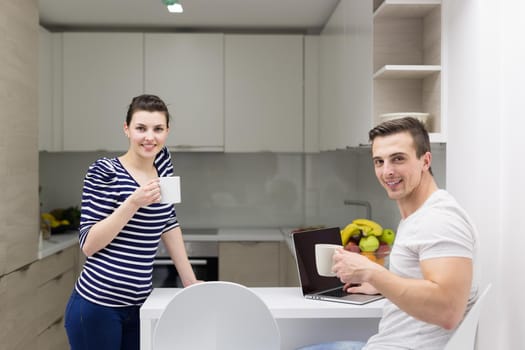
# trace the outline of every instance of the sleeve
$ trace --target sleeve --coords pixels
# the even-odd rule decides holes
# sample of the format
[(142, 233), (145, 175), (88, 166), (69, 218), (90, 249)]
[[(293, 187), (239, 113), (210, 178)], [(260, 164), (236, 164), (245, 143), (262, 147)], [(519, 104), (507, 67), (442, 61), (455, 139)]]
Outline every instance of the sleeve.
[(157, 155), (155, 159), (155, 166), (157, 170), (159, 177), (168, 176), (172, 176), (173, 174), (174, 168), (172, 162), (171, 155), (167, 148), (163, 146), (163, 148)]
[[(169, 151), (165, 146), (156, 157), (155, 161), (155, 165), (157, 169), (159, 176), (173, 176), (174, 168), (172, 162), (171, 155)], [(180, 226), (176, 214), (174, 205), (172, 205), (170, 216), (163, 231), (166, 232), (176, 227)]]
[(82, 195), (81, 212), (81, 216), (79, 230), (79, 235), (80, 245), (82, 248), (91, 227), (96, 223), (102, 220), (111, 214), (118, 206), (119, 201), (118, 182), (116, 171), (110, 160), (106, 158), (103, 158), (98, 160), (90, 166), (84, 180)]
[(468, 219), (459, 211), (440, 211), (432, 214), (424, 220), (421, 220), (421, 232), (425, 233), (420, 246), (419, 254), (420, 260), (443, 257), (462, 257), (473, 258), (476, 241), (475, 229)]

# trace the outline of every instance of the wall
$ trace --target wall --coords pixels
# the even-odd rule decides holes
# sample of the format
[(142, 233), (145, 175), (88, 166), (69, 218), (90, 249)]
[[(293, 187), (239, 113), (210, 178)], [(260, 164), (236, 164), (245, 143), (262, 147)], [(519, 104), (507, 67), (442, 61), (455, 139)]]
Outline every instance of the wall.
[[(389, 200), (375, 178), (368, 149), (354, 151), (325, 152), (316, 154), (236, 153), (172, 153), (176, 174), (181, 176), (182, 188), (182, 202), (176, 208), (183, 227), (292, 227), (308, 225), (344, 226), (355, 217), (364, 217), (366, 213), (363, 208), (345, 206), (342, 202), (346, 199), (369, 200), (373, 207), (373, 217), (388, 227), (397, 227), (399, 216), (396, 205)], [(80, 204), (82, 182), (86, 171), (92, 162), (101, 156), (114, 157), (119, 153), (83, 152), (60, 152), (56, 153), (40, 152), (40, 182), (42, 190), (43, 211)], [(435, 153), (435, 170), (438, 182), (444, 183), (445, 154), (438, 147)]]
[(525, 169), (523, 159), (525, 120), (523, 114), (525, 103), (522, 87), (524, 80), (525, 45), (522, 34), (525, 30), (525, 23), (522, 18), (525, 9), (525, 5), (522, 1), (504, 0), (496, 2), (469, 0), (458, 1), (446, 0), (444, 4), (444, 20), (448, 49), (446, 63), (448, 69), (447, 96), (448, 133), (447, 180), (450, 189), (471, 215), (479, 228), (481, 248), (482, 284), (492, 282), (493, 287), (482, 312), (478, 341), (478, 350), (499, 349), (525, 349), (525, 335), (523, 331), (525, 303), (523, 292), (525, 285), (522, 269), (525, 264), (525, 256), (521, 250), (525, 243), (521, 227), (524, 208), (522, 200), (525, 195), (523, 176)]

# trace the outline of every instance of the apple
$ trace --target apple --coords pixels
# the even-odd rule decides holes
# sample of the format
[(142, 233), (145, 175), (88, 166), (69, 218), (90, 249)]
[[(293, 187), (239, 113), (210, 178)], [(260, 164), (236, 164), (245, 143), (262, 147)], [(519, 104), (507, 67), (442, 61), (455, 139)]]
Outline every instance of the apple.
[(359, 247), (354, 241), (350, 240), (345, 246), (344, 248), (345, 250), (357, 253), (360, 253), (361, 251)]
[(379, 241), (387, 244), (391, 246), (394, 242), (395, 238), (395, 232), (391, 229), (384, 229), (381, 235), (380, 237), (379, 235)]

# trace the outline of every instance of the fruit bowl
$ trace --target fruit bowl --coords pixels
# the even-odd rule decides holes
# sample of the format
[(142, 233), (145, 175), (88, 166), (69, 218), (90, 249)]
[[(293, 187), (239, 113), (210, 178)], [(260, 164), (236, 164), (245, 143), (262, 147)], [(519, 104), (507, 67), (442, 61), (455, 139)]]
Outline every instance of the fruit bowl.
[(388, 269), (389, 267), (389, 259), (391, 250), (389, 246), (388, 250), (380, 250), (373, 252), (360, 252), (361, 255), (365, 256), (372, 261), (377, 263), (383, 266)]

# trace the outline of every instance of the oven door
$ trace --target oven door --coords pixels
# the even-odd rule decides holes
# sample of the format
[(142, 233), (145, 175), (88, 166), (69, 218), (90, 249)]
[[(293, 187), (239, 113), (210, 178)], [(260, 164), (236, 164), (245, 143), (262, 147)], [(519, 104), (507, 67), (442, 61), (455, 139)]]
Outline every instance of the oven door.
[[(155, 258), (154, 262), (152, 282), (153, 284), (153, 288), (183, 288), (183, 284), (173, 263), (170, 258)], [(190, 257), (189, 261), (198, 280), (207, 281), (218, 281), (218, 257)]]

